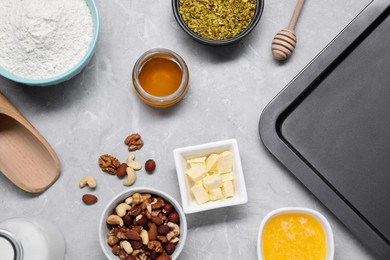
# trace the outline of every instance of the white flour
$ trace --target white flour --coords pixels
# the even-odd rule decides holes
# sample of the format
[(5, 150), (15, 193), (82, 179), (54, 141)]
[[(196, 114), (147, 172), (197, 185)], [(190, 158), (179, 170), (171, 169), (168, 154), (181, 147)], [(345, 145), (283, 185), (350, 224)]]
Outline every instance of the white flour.
[(0, 0), (0, 66), (6, 70), (17, 76), (30, 79), (45, 79), (54, 77), (63, 73), (75, 66), (84, 57), (88, 50), (93, 36), (93, 23), (89, 8), (84, 0)]

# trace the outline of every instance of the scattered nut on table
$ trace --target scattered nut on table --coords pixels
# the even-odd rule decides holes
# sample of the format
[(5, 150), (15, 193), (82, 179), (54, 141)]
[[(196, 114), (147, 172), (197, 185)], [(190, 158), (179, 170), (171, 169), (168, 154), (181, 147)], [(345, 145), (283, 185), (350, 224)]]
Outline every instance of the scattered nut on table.
[[(171, 255), (175, 251), (177, 243), (180, 241), (180, 218), (176, 219), (176, 214), (174, 219), (177, 223), (169, 222), (169, 216), (173, 213), (177, 213), (175, 208), (163, 198), (149, 193), (134, 193), (116, 205), (114, 213), (108, 217), (106, 221), (109, 226), (107, 244), (112, 247), (112, 253), (122, 259), (171, 259)], [(158, 212), (154, 219), (149, 211)], [(165, 205), (170, 205), (168, 208), (169, 213), (164, 212)], [(154, 205), (155, 210), (151, 210), (151, 204)], [(119, 213), (122, 217), (118, 216), (118, 208), (120, 208)], [(131, 256), (136, 258), (129, 258)]]
[(101, 156), (100, 157), (98, 160), (99, 165), (104, 172), (108, 172), (110, 174), (115, 175), (120, 164), (119, 160), (113, 156), (106, 154)]
[(156, 167), (156, 164), (154, 160), (150, 159), (146, 161), (145, 164), (145, 170), (150, 173), (154, 171)]
[(98, 199), (95, 195), (91, 194), (85, 194), (82, 196), (82, 200), (85, 204), (90, 205), (95, 204), (98, 200)]
[(97, 183), (94, 177), (92, 176), (87, 176), (83, 178), (82, 178), (80, 182), (79, 183), (80, 188), (82, 188), (88, 185), (91, 188), (95, 188), (97, 184)]
[(135, 159), (135, 155), (134, 154), (130, 154), (127, 159), (126, 161), (127, 169), (126, 167), (127, 178), (123, 181), (123, 185), (127, 186), (131, 186), (136, 180), (136, 175), (135, 171), (137, 171), (141, 169), (142, 167), (142, 165), (134, 160)]
[(139, 150), (143, 147), (144, 143), (144, 142), (141, 138), (141, 136), (137, 133), (133, 134), (132, 134), (127, 137), (124, 142), (127, 146), (128, 144), (128, 150), (130, 151), (134, 151)]
[(122, 163), (122, 165), (121, 163), (119, 167), (118, 167), (116, 175), (121, 178), (125, 176), (126, 176), (126, 171), (127, 167), (128, 167), (126, 163)]
[(129, 155), (126, 161), (127, 166), (132, 168), (136, 171), (140, 170), (141, 168), (142, 170), (142, 165), (138, 162), (135, 161), (134, 158), (135, 160), (135, 155), (133, 154), (129, 154)]

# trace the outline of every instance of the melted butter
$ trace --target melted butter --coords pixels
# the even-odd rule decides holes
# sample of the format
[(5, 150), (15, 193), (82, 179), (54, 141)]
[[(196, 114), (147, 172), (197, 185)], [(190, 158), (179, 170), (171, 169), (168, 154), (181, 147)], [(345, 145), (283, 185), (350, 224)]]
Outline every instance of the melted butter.
[(324, 230), (320, 222), (315, 218), (307, 214), (297, 213), (290, 213), (276, 216), (268, 221), (263, 232), (262, 245), (263, 256), (265, 260), (326, 260), (326, 238)]

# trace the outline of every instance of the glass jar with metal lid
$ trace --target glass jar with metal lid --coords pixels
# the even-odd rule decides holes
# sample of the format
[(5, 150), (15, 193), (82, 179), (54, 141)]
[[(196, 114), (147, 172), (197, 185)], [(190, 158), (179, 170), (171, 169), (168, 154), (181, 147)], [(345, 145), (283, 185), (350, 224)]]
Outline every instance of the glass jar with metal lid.
[(50, 222), (45, 220), (30, 218), (13, 218), (0, 222), (0, 244), (1, 260), (63, 260), (65, 255), (65, 241), (59, 229)]

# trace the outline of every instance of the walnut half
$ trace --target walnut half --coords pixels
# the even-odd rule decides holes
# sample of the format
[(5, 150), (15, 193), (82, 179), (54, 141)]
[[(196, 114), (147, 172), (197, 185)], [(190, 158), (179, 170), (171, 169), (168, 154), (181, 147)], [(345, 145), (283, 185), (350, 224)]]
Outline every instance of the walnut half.
[(132, 134), (127, 137), (124, 142), (127, 146), (128, 144), (128, 150), (130, 151), (134, 151), (139, 150), (143, 147), (144, 143), (141, 137), (138, 133), (134, 133), (136, 134)]
[(115, 175), (118, 168), (120, 164), (119, 160), (113, 156), (107, 154), (100, 156), (100, 157), (98, 161), (99, 165), (103, 171), (107, 172), (110, 174)]

